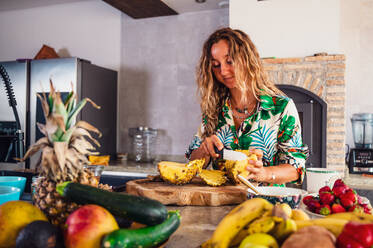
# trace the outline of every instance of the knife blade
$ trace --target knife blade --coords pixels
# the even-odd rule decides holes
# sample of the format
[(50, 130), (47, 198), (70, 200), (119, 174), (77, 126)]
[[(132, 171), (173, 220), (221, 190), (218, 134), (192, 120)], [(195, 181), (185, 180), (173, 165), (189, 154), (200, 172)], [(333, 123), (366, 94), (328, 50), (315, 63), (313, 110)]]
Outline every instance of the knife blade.
[(218, 155), (219, 153), (219, 159), (232, 160), (237, 161), (244, 160), (248, 158), (246, 154), (239, 152), (238, 152), (224, 148), (222, 150), (218, 150), (215, 146), (215, 151)]

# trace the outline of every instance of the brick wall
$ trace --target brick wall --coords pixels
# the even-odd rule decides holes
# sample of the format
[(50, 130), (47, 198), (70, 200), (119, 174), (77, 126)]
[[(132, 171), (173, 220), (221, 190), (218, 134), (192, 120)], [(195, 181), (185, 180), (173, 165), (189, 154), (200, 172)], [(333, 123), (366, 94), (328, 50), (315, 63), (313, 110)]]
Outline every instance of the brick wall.
[(345, 80), (345, 55), (327, 55), (325, 56), (313, 56), (301, 58), (271, 58), (263, 59), (264, 66), (270, 79), (276, 84), (283, 84), (294, 85), (310, 91), (317, 95), (327, 103), (327, 140), (326, 163), (328, 168), (343, 170), (345, 167)]

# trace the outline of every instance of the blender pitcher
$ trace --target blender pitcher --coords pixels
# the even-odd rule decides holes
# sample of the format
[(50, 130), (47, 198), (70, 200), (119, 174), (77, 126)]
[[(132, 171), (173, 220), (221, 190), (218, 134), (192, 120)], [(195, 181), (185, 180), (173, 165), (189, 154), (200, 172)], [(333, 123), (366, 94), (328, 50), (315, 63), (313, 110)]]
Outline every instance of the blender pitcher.
[(367, 113), (359, 113), (357, 114), (353, 114), (352, 119), (351, 117), (352, 128), (355, 146), (357, 148), (369, 149), (373, 148), (373, 114)]

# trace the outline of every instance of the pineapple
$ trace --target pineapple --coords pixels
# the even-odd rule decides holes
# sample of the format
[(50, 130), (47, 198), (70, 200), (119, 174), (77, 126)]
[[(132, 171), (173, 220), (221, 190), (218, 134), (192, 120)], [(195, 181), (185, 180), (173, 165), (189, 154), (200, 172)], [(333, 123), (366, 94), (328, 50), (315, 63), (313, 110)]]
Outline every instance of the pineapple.
[(65, 181), (71, 181), (98, 187), (98, 182), (93, 173), (83, 167), (89, 164), (87, 156), (97, 154), (93, 145), (88, 140), (92, 141), (99, 147), (99, 143), (90, 135), (89, 131), (102, 135), (97, 128), (84, 121), (79, 121), (75, 123), (77, 115), (88, 101), (96, 108), (101, 108), (86, 97), (76, 105), (76, 96), (74, 92), (70, 92), (65, 102), (62, 101), (60, 93), (56, 92), (50, 80), (50, 93), (48, 97), (43, 92), (43, 95), (37, 95), (41, 102), (44, 115), (46, 121), (45, 125), (37, 123), (38, 127), (45, 137), (41, 138), (33, 145), (29, 149), (21, 160), (23, 161), (41, 149), (41, 156), (39, 162), (36, 167), (40, 175), (34, 186), (35, 191), (33, 200), (35, 205), (39, 207), (47, 216), (51, 223), (58, 226), (63, 227), (66, 219), (70, 213), (80, 206), (75, 203), (69, 202), (60, 196), (56, 191), (56, 185)]
[(186, 164), (174, 162), (166, 161), (162, 161), (158, 163), (158, 169), (160, 173), (160, 175), (163, 180), (172, 184), (180, 185), (185, 184), (190, 182), (195, 175), (201, 171), (204, 163), (204, 159), (200, 159), (198, 160), (194, 160)]
[(239, 181), (238, 176), (240, 173), (243, 177), (247, 178), (250, 173), (246, 170), (246, 168), (249, 164), (248, 165), (248, 160), (257, 160), (257, 158), (256, 154), (252, 154), (247, 150), (236, 150), (237, 152), (241, 152), (246, 154), (248, 157), (247, 159), (239, 161), (227, 160), (225, 162), (224, 166), (227, 173), (228, 178), (234, 183), (236, 184), (240, 183), (240, 179)]
[(224, 184), (227, 180), (225, 176), (225, 172), (224, 171), (216, 170), (202, 170), (200, 174), (199, 172), (199, 176), (207, 185), (214, 186), (220, 186)]

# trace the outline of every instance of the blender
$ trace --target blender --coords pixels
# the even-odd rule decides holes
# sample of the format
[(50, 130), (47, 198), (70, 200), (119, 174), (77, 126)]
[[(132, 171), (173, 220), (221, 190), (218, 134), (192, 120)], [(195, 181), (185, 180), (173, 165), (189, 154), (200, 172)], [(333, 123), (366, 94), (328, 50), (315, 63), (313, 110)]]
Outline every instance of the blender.
[(355, 174), (373, 174), (373, 114), (369, 113), (358, 113), (353, 115), (351, 119), (353, 135), (355, 146), (355, 148), (351, 149), (349, 156), (349, 172)]

